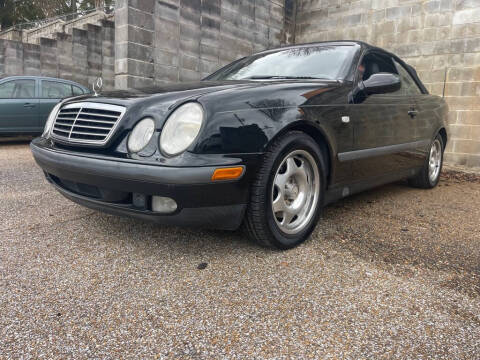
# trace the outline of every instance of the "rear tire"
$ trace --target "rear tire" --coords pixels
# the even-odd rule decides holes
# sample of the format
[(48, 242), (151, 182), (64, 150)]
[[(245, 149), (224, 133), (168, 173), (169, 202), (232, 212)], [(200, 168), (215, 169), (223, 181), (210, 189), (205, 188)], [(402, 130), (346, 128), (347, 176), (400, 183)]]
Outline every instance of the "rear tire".
[(307, 239), (313, 231), (318, 220), (324, 199), (326, 180), (326, 171), (324, 157), (318, 145), (311, 137), (300, 131), (291, 131), (277, 139), (272, 143), (265, 154), (256, 177), (251, 187), (250, 200), (244, 221), (244, 225), (249, 237), (262, 246), (280, 249), (287, 249), (295, 247)]
[(425, 163), (420, 172), (414, 177), (409, 179), (409, 184), (414, 187), (426, 189), (430, 189), (435, 187), (438, 184), (443, 164), (443, 157), (444, 147), (442, 135), (438, 134), (432, 143), (430, 147), (429, 155), (425, 161)]

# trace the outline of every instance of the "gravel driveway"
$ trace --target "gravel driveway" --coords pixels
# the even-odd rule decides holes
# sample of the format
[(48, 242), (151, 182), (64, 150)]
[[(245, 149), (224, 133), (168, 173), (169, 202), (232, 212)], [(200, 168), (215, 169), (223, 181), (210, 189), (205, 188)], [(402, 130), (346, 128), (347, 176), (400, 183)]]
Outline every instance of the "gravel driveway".
[(294, 250), (281, 252), (262, 249), (249, 242), (243, 234), (169, 227), (98, 213), (69, 202), (49, 186), (33, 160), (26, 143), (0, 144), (0, 359), (53, 358), (143, 359), (156, 358), (323, 358), (400, 358), (422, 359), (439, 358), (480, 359), (480, 176), (448, 173), (436, 189), (429, 191), (413, 189), (400, 182), (343, 200), (327, 208), (311, 240)]

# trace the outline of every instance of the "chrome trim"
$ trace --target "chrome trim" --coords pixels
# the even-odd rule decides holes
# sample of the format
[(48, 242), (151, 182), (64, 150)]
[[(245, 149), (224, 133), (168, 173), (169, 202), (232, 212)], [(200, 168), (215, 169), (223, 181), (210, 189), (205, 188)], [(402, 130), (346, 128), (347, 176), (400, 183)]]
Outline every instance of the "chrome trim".
[[(114, 105), (101, 103), (91, 102), (85, 101), (87, 102), (76, 102), (61, 106), (56, 116), (50, 132), (52, 138), (61, 142), (80, 144), (88, 144), (94, 146), (101, 146), (106, 144), (110, 140), (126, 111), (126, 107), (118, 105)], [(82, 120), (94, 123), (113, 124), (113, 125), (107, 134), (100, 134), (81, 132), (73, 129), (76, 126), (84, 128), (88, 125), (76, 125), (76, 122)], [(91, 140), (71, 138), (71, 134), (77, 134), (105, 136), (104, 140)], [(92, 112), (82, 113), (84, 109), (92, 111), (97, 110), (103, 110), (119, 112), (121, 114), (114, 120), (115, 116)], [(63, 118), (60, 115), (61, 110), (76, 109), (79, 108), (78, 112), (69, 112), (70, 115), (77, 115), (73, 119)], [(57, 131), (68, 133), (68, 136), (62, 136), (54, 133), (53, 131), (58, 120), (60, 121), (57, 125), (70, 127), (70, 131), (59, 129), (55, 129)], [(106, 119), (84, 119), (82, 115), (88, 115), (101, 117)], [(72, 125), (62, 123), (62, 120), (73, 120)], [(106, 131), (105, 128), (98, 127), (98, 130)], [(110, 122), (108, 118), (113, 118)]]
[[(63, 104), (70, 100), (71, 100), (71, 98), (67, 98), (62, 100), (56, 105), (55, 106), (59, 105), (59, 107), (57, 112), (55, 115), (55, 119), (51, 125), (51, 126), (47, 133), (45, 133), (45, 129), (42, 135), (42, 136), (46, 138), (51, 138), (53, 134), (52, 132), (57, 119), (57, 117)], [(55, 107), (51, 110), (53, 111), (53, 110)], [(47, 120), (48, 122), (48, 117)], [(49, 115), (50, 117), (50, 114)]]

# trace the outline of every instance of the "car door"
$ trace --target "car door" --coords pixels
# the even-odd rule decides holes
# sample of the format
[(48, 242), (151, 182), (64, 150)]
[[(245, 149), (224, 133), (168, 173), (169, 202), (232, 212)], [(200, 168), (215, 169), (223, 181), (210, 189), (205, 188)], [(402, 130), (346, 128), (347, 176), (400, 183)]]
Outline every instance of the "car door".
[(14, 134), (29, 133), (33, 133), (37, 132), (38, 118), (38, 103), (36, 81), (35, 79), (22, 78), (3, 81), (0, 85), (0, 133), (10, 133)]
[(406, 66), (396, 59), (393, 59), (395, 65), (401, 78), (403, 94), (411, 99), (414, 105), (412, 105), (410, 113), (412, 121), (411, 128), (411, 134), (417, 144), (416, 150), (410, 151), (410, 165), (413, 167), (418, 167), (422, 166), (425, 160), (427, 149), (430, 144), (432, 132), (432, 120), (430, 117), (432, 113), (435, 113), (435, 106), (429, 101), (430, 97), (428, 94), (423, 94), (421, 89), (412, 76)]
[(41, 94), (40, 98), (39, 111), (39, 127), (43, 129), (44, 126), (49, 114), (55, 105), (62, 99), (67, 97), (71, 97), (73, 93), (72, 86), (70, 83), (62, 82), (59, 81), (42, 79), (40, 89)]
[[(405, 95), (402, 83), (400, 89), (395, 91), (368, 95), (361, 90), (353, 100), (354, 104), (351, 113), (351, 123), (354, 128), (354, 148), (348, 158), (353, 161), (353, 173), (356, 180), (374, 179), (379, 181), (390, 174), (400, 174), (408, 169), (410, 165), (408, 150), (415, 140), (414, 122), (410, 114), (415, 105), (412, 97)], [(357, 70), (357, 80), (359, 85), (361, 81), (369, 79), (371, 75), (382, 73), (399, 74), (390, 55), (379, 51), (370, 51), (364, 55)]]

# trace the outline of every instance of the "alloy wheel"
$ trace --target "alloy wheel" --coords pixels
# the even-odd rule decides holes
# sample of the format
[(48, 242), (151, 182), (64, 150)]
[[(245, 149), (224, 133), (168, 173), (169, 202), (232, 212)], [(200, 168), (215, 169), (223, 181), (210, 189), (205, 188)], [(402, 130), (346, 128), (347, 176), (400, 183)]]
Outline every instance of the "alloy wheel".
[(429, 160), (429, 178), (431, 183), (434, 183), (437, 179), (439, 175), (441, 166), (442, 158), (442, 146), (439, 140), (437, 138), (433, 143), (430, 151)]
[(320, 179), (318, 167), (313, 156), (306, 151), (302, 150), (295, 150), (287, 155), (282, 161), (276, 172), (273, 182), (271, 198), (272, 209), (276, 223), (280, 230), (287, 234), (296, 234), (303, 230), (308, 224), (315, 213), (319, 197), (320, 189)]

